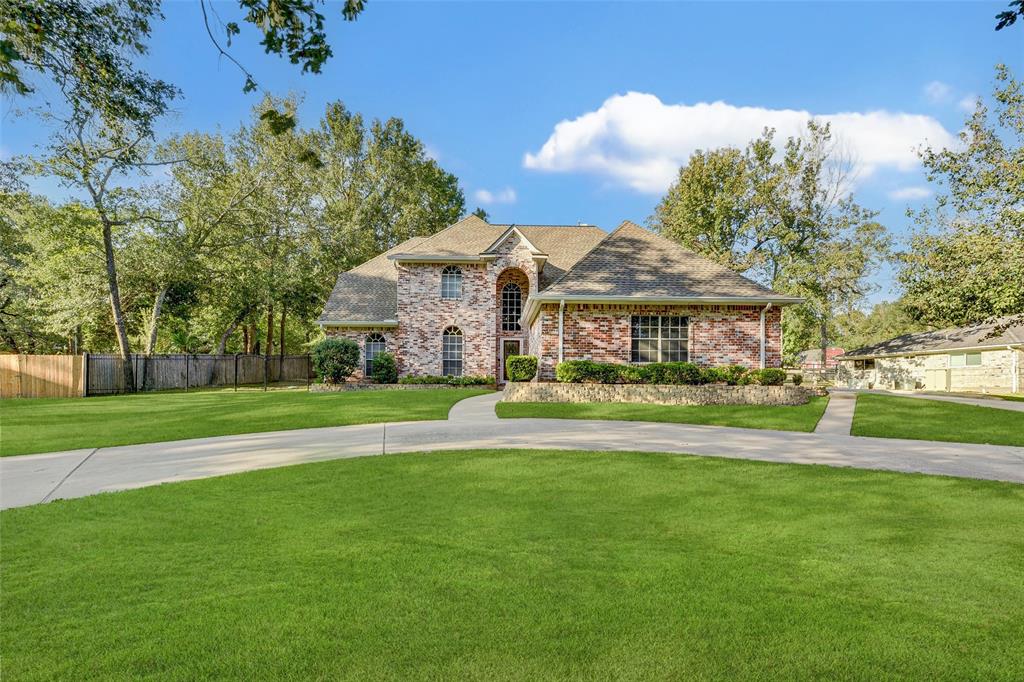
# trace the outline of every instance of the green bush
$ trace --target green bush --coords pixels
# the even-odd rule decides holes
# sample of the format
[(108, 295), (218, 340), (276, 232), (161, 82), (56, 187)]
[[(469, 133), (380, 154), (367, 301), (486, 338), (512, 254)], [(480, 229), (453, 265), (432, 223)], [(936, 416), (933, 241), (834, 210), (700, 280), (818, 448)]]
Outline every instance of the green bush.
[(766, 386), (780, 386), (785, 382), (786, 375), (784, 370), (775, 368), (767, 368), (765, 369), (753, 370), (749, 372), (743, 377), (745, 381), (740, 385), (752, 384)]
[(663, 363), (652, 363), (644, 366), (647, 373), (647, 383), (660, 384), (695, 385), (703, 383), (701, 370), (697, 365), (687, 362), (665, 362)]
[(312, 351), (312, 358), (313, 368), (321, 383), (336, 384), (342, 383), (351, 376), (358, 364), (360, 352), (357, 344), (353, 340), (326, 338), (315, 345)]
[(801, 385), (803, 381), (803, 375), (798, 373), (793, 375), (792, 380), (794, 385), (799, 386)]
[(406, 376), (399, 379), (398, 384), (421, 384), (463, 386), (494, 385), (495, 381), (494, 377), (488, 376), (446, 376), (424, 375), (419, 375), (415, 376)]
[(683, 362), (653, 363), (642, 365), (633, 365), (597, 362), (586, 360), (573, 360), (559, 363), (556, 368), (556, 379), (563, 383), (640, 384), (698, 384), (703, 383), (701, 370), (693, 363)]
[(397, 382), (398, 378), (397, 366), (394, 357), (391, 353), (381, 352), (376, 355), (373, 359), (372, 377), (375, 382), (382, 384), (393, 384)]
[(600, 363), (587, 360), (572, 360), (559, 363), (556, 367), (556, 379), (563, 383), (618, 383), (619, 375), (618, 365), (607, 363)]
[(537, 357), (529, 355), (511, 355), (506, 358), (505, 367), (505, 372), (507, 380), (517, 382), (531, 381), (536, 375), (538, 366), (538, 361)]
[(741, 379), (748, 373), (748, 369), (742, 365), (736, 364), (721, 367), (725, 382), (729, 385), (735, 385), (739, 384)]

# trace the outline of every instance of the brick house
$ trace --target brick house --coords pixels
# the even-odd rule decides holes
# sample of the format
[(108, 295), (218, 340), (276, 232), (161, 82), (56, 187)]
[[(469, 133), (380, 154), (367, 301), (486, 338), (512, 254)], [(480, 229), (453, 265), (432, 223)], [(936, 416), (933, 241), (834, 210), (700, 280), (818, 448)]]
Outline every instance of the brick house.
[(503, 382), (504, 357), (513, 354), (532, 354), (540, 359), (539, 379), (552, 381), (556, 364), (565, 359), (588, 359), (621, 363), (684, 360), (704, 365), (742, 364), (751, 368), (781, 365), (781, 307), (801, 301), (777, 293), (628, 221), (609, 234), (595, 226), (492, 225), (473, 215), (429, 237), (415, 237), (339, 276), (318, 322), (328, 336), (350, 338), (360, 345), (362, 362), (354, 378), (363, 379), (372, 369), (373, 356), (383, 350), (394, 354), (400, 375), (491, 375)]

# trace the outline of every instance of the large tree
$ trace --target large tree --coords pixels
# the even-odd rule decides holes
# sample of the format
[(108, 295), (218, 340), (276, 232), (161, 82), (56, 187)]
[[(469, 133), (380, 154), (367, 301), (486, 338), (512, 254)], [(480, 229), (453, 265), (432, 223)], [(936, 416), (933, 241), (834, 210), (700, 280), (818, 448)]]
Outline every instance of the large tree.
[(934, 201), (920, 210), (908, 212), (916, 227), (908, 249), (900, 254), (898, 280), (905, 292), (904, 305), (916, 321), (937, 326), (957, 326), (1010, 315), (1024, 316), (1024, 89), (1005, 66), (996, 69), (995, 116), (979, 101), (960, 135), (960, 144), (948, 149), (925, 148), (920, 153), (929, 180), (938, 188)]
[(868, 276), (887, 253), (889, 241), (885, 230), (875, 219), (877, 214), (857, 204), (849, 194), (851, 162), (841, 152), (828, 126), (811, 121), (803, 135), (787, 139), (780, 148), (775, 144), (774, 131), (768, 130), (742, 150), (729, 147), (696, 152), (680, 170), (678, 177), (649, 220), (649, 225), (660, 234), (777, 290), (806, 298), (806, 304), (785, 311), (785, 353), (788, 357), (812, 345), (828, 346), (835, 332), (834, 319), (838, 311), (852, 307), (869, 292)]

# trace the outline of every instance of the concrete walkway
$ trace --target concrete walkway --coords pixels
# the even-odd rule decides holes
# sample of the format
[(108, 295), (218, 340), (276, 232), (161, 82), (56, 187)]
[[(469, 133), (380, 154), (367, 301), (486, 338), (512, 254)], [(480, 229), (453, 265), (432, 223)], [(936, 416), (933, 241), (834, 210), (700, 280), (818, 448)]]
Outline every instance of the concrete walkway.
[(1024, 483), (1024, 448), (855, 437), (847, 435), (787, 432), (661, 423), (542, 419), (495, 419), (492, 408), (502, 394), (490, 394), (462, 401), (453, 408), (449, 420), (331, 427), (205, 438), (190, 440), (0, 458), (0, 508), (24, 506), (51, 500), (316, 461), (390, 453), (469, 448), (540, 448), (681, 453), (788, 463), (816, 464), (991, 479)]
[(813, 432), (817, 434), (849, 436), (851, 432), (856, 402), (856, 394), (844, 391), (830, 391), (830, 398), (825, 411)]

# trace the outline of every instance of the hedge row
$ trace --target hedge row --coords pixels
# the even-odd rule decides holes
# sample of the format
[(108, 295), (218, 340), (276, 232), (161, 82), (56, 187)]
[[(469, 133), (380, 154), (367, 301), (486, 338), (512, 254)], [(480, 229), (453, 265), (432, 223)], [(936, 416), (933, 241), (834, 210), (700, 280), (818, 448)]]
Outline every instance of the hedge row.
[(427, 384), (459, 386), (495, 385), (495, 381), (494, 377), (488, 376), (457, 376), (416, 375), (418, 376), (406, 376), (399, 379), (398, 383), (403, 384)]
[(783, 385), (786, 375), (783, 370), (771, 368), (750, 371), (741, 365), (701, 368), (690, 362), (673, 362), (632, 365), (596, 362), (584, 360), (574, 360), (561, 362), (556, 368), (556, 377), (559, 382), (568, 383), (635, 384), (662, 384), (695, 385), (718, 383), (733, 385)]

